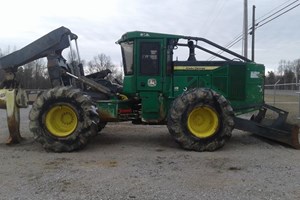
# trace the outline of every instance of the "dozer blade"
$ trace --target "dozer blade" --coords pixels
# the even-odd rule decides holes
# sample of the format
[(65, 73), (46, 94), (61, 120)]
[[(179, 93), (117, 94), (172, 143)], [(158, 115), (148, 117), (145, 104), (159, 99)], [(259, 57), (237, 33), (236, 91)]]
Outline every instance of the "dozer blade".
[[(235, 128), (240, 130), (247, 131), (260, 136), (289, 145), (296, 149), (300, 149), (300, 141), (299, 126), (290, 124), (286, 122), (287, 116), (288, 116), (288, 112), (272, 106), (265, 104), (260, 108), (259, 113), (255, 116), (253, 115), (250, 120), (237, 117), (234, 118), (235, 124)], [(278, 114), (277, 119), (265, 119), (266, 113), (268, 109)]]

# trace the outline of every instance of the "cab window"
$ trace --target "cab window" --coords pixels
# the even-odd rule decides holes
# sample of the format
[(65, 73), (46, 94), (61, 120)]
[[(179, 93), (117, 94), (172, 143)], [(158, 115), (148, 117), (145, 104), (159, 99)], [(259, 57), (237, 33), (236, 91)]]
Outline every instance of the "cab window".
[(123, 60), (124, 69), (125, 75), (129, 75), (133, 74), (133, 42), (128, 42), (126, 43), (121, 43), (122, 56)]
[(160, 73), (160, 42), (141, 42), (140, 45), (140, 74), (143, 75), (159, 75)]

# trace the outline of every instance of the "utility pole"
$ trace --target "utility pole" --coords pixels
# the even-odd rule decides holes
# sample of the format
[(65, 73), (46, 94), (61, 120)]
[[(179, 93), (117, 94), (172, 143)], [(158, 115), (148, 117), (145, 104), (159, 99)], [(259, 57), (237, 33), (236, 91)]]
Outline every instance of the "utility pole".
[(246, 58), (248, 57), (247, 52), (248, 54), (248, 0), (244, 0), (244, 11), (243, 28), (243, 33), (244, 37), (242, 38), (244, 38), (243, 45), (244, 50), (243, 54)]
[(252, 35), (252, 60), (254, 63), (255, 53), (255, 25), (256, 27), (255, 22), (255, 10), (256, 6), (254, 5), (253, 4), (252, 11), (252, 33), (251, 31)]

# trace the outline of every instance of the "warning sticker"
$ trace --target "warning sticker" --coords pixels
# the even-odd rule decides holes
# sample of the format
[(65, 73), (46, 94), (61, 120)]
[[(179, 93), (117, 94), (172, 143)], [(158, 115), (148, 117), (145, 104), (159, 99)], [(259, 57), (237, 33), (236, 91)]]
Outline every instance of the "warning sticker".
[(260, 78), (260, 72), (256, 71), (252, 71), (250, 74), (250, 78)]

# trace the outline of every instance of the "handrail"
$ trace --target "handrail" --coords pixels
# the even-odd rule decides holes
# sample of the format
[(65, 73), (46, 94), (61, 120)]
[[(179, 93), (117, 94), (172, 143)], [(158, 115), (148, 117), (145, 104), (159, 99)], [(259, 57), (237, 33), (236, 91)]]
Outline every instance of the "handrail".
[[(230, 50), (215, 43), (207, 39), (198, 37), (184, 36), (183, 39), (191, 40), (195, 40), (197, 43), (197, 41), (201, 41), (217, 48), (240, 59), (246, 62), (254, 62), (249, 59), (241, 55)], [(213, 55), (223, 59), (226, 58), (225, 60), (232, 60), (230, 59), (225, 57), (217, 53), (215, 53), (203, 47), (201, 47), (201, 50), (203, 50), (207, 52), (212, 54)], [(194, 46), (199, 48), (201, 46), (196, 45)]]

